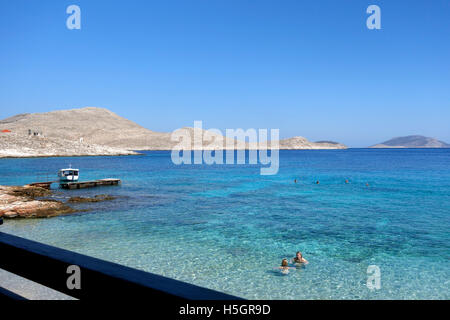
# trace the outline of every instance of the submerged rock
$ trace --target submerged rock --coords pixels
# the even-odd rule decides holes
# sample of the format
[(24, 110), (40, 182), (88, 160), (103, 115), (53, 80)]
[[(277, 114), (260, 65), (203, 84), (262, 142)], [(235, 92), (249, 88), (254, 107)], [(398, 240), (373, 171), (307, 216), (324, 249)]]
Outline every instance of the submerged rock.
[(78, 203), (95, 202), (99, 202), (103, 201), (112, 200), (116, 199), (116, 197), (110, 195), (100, 194), (102, 195), (97, 195), (92, 198), (84, 197), (71, 197), (68, 201), (68, 202), (73, 203)]

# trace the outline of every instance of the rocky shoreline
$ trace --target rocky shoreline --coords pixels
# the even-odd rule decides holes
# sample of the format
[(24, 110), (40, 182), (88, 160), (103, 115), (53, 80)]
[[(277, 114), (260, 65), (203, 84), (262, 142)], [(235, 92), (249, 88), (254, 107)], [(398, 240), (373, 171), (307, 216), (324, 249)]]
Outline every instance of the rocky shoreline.
[(65, 203), (61, 201), (45, 198), (53, 195), (52, 191), (40, 187), (28, 186), (0, 186), (0, 218), (10, 219), (25, 218), (47, 218), (74, 213), (79, 211), (69, 206), (67, 203), (92, 202), (97, 202), (111, 200), (115, 199), (115, 197), (107, 195), (98, 195), (92, 198), (76, 197), (72, 197)]

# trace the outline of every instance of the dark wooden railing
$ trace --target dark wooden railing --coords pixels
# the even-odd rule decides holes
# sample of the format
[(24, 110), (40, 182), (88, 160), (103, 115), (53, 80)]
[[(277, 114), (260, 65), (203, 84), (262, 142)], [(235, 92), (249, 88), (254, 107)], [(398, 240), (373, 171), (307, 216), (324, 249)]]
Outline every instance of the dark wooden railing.
[[(144, 299), (207, 300), (235, 300), (240, 298), (223, 293), (143, 271), (51, 246), (5, 233), (0, 232), (0, 268), (22, 277), (78, 299)], [(67, 281), (71, 274), (67, 273), (68, 267), (74, 265), (79, 266), (81, 289), (68, 289)], [(18, 298), (15, 294), (2, 288), (0, 295), (12, 298)]]

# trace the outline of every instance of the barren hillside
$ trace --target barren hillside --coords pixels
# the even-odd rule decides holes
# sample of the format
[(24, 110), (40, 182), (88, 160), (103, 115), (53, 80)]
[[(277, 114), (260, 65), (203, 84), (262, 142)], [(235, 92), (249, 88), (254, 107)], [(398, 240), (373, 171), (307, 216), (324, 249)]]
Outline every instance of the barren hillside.
[[(87, 107), (78, 109), (55, 111), (44, 113), (20, 114), (0, 121), (0, 131), (8, 131), (0, 133), (0, 156), (25, 153), (31, 155), (46, 154), (58, 154), (65, 155), (71, 152), (81, 155), (100, 153), (105, 154), (115, 153), (122, 154), (127, 154), (128, 150), (170, 150), (180, 142), (172, 141), (172, 133), (153, 132), (104, 108)], [(315, 143), (301, 137), (295, 137), (290, 139), (280, 140), (280, 149), (338, 149), (347, 147), (340, 144), (330, 143)], [(204, 130), (189, 128), (183, 128), (184, 132), (188, 132), (193, 140), (196, 129), (196, 136), (203, 136), (203, 145), (211, 149), (223, 149), (227, 144), (222, 142), (230, 139), (209, 132), (207, 136)], [(196, 148), (192, 142), (190, 148)]]
[(86, 107), (86, 108), (67, 110), (55, 111), (44, 113), (22, 114), (0, 121), (0, 129), (8, 129), (19, 135), (28, 136), (30, 129), (32, 134), (37, 133), (46, 138), (54, 138), (63, 139), (71, 141), (81, 141), (87, 144), (94, 144), (133, 149), (144, 147), (150, 143), (151, 138), (159, 137), (161, 134), (156, 133), (142, 127), (131, 121), (121, 117), (110, 111), (102, 108)]
[(13, 132), (9, 133), (0, 132), (0, 158), (5, 157), (32, 157), (67, 156), (83, 156), (114, 155), (126, 155), (137, 154), (137, 153), (126, 149), (93, 144), (82, 143), (65, 139), (36, 136), (29, 136), (19, 135)]
[(303, 137), (298, 136), (296, 137), (290, 138), (279, 141), (280, 149), (287, 149), (285, 150), (294, 149), (346, 149), (347, 147), (342, 144), (329, 141), (317, 142), (311, 142)]

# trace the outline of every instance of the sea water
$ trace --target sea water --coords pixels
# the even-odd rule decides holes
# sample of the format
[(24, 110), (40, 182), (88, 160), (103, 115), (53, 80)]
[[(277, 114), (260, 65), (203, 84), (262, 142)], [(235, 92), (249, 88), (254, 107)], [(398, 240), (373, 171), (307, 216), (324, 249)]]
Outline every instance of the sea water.
[[(173, 165), (169, 152), (146, 152), (140, 156), (8, 159), (0, 159), (0, 185), (20, 185), (40, 180), (48, 173), (54, 178), (58, 170), (69, 165), (80, 170), (80, 181), (109, 177), (122, 179), (121, 186), (67, 191), (55, 188), (55, 197), (63, 201), (73, 196), (115, 195), (115, 200), (97, 203), (72, 204), (80, 213), (46, 219), (8, 220), (0, 227), (1, 231), (220, 291), (249, 299), (450, 299), (450, 149), (350, 149), (346, 150), (320, 150), (280, 151), (280, 169), (277, 175), (261, 177), (259, 165)], [(276, 269), (284, 258), (291, 258), (300, 250), (310, 264), (283, 274)], [(367, 270), (370, 265), (378, 266), (380, 271), (380, 289), (370, 289)]]

